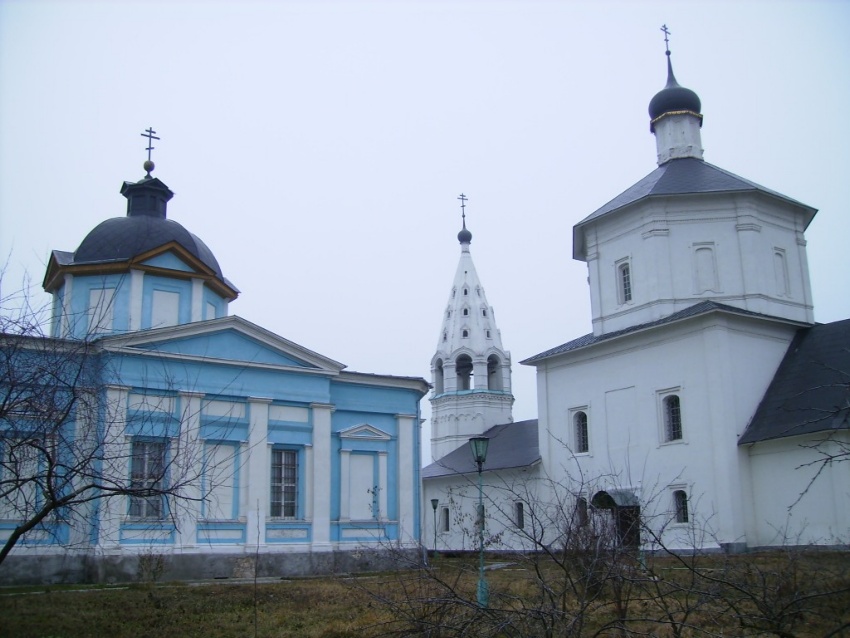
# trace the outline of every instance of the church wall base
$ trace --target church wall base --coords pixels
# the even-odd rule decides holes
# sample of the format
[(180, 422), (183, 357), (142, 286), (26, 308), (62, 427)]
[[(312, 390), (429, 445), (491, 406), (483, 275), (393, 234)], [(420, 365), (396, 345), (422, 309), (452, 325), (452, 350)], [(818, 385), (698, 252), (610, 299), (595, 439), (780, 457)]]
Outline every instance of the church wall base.
[(0, 586), (17, 586), (71, 584), (102, 584), (204, 580), (232, 580), (260, 578), (286, 578), (377, 571), (395, 569), (420, 562), (420, 550), (349, 549), (324, 552), (263, 553), (255, 554), (236, 553), (158, 554), (98, 556), (82, 554), (8, 556), (0, 567)]

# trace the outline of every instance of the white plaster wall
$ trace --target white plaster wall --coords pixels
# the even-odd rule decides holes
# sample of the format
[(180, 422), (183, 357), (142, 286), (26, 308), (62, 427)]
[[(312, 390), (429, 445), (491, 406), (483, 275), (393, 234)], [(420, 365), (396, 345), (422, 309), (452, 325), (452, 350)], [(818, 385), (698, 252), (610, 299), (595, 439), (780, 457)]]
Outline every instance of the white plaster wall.
[[(708, 298), (750, 310), (803, 322), (813, 322), (813, 314), (801, 214), (790, 206), (759, 196), (722, 194), (671, 198), (639, 204), (623, 214), (615, 214), (585, 228), (590, 280), (592, 315), (595, 334), (601, 334), (656, 320)], [(715, 256), (718, 284), (714, 291), (698, 291), (695, 287), (694, 246), (698, 244), (711, 246)], [(786, 253), (790, 286), (788, 294), (778, 295), (773, 265), (774, 248), (780, 248)], [(628, 258), (631, 268), (632, 302), (620, 303), (617, 263)]]
[[(676, 324), (603, 343), (544, 363), (538, 370), (541, 451), (547, 472), (559, 485), (588, 490), (630, 487), (639, 490), (645, 514), (661, 528), (671, 512), (670, 485), (685, 485), (694, 510), (693, 519), (710, 533), (704, 544), (739, 542), (746, 536), (743, 499), (737, 441), (755, 411), (794, 333), (791, 327), (714, 313)], [(659, 391), (673, 390), (680, 396), (684, 436), (681, 442), (666, 443), (663, 439), (663, 420)], [(589, 418), (590, 450), (588, 454), (572, 455), (570, 409), (587, 406)]]
[(845, 545), (850, 541), (850, 463), (832, 463), (822, 467), (820, 462), (824, 457), (811, 447), (820, 444), (824, 452), (836, 452), (850, 444), (850, 434), (842, 432), (834, 441), (823, 443), (824, 435), (799, 436), (757, 443), (748, 447), (753, 493), (752, 544), (757, 546), (814, 544)]

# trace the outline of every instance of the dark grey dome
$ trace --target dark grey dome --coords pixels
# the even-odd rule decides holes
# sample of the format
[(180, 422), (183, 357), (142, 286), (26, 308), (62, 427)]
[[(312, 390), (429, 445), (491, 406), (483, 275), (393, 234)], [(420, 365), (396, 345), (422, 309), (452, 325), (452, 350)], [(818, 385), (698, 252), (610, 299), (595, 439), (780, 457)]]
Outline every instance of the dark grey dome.
[(471, 243), (472, 237), (472, 233), (466, 229), (465, 224), (463, 228), (458, 234), (458, 239), (461, 244), (467, 243)]
[(125, 182), (120, 191), (128, 199), (127, 216), (109, 219), (96, 226), (85, 238), (74, 254), (74, 263), (97, 263), (115, 261), (126, 261), (173, 241), (177, 243), (211, 269), (220, 280), (224, 280), (220, 267), (212, 252), (201, 240), (178, 223), (167, 218), (167, 203), (173, 196), (173, 192), (158, 178), (148, 176), (137, 182)]
[(665, 113), (675, 111), (691, 111), (699, 115), (701, 108), (701, 101), (695, 92), (678, 84), (673, 73), (672, 66), (668, 56), (668, 78), (666, 86), (654, 96), (650, 102), (648, 111), (651, 119), (654, 120)]
[(203, 241), (176, 222), (168, 219), (143, 215), (108, 219), (96, 226), (84, 239), (74, 254), (74, 263), (86, 263), (112, 261), (125, 261), (173, 241), (177, 243), (210, 268), (219, 279), (223, 277), (220, 267), (212, 252)]

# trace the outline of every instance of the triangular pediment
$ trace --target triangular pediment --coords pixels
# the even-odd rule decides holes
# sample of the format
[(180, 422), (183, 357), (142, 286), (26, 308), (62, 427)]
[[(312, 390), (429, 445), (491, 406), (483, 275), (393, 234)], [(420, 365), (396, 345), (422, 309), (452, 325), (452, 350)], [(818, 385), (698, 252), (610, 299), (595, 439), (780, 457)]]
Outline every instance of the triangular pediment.
[(264, 366), (280, 368), (296, 368), (301, 370), (337, 374), (343, 369), (344, 365), (279, 336), (239, 317), (231, 316), (224, 318), (138, 332), (106, 338), (102, 342), (108, 350), (118, 352), (151, 352), (161, 356), (209, 362), (235, 363), (244, 366)]
[(177, 270), (178, 271), (193, 273), (199, 273), (198, 269), (194, 267), (173, 250), (170, 250), (154, 255), (140, 262), (140, 265), (155, 269)]
[(353, 426), (342, 431), (339, 434), (340, 438), (366, 440), (372, 440), (387, 441), (392, 439), (391, 435), (369, 424), (365, 423)]

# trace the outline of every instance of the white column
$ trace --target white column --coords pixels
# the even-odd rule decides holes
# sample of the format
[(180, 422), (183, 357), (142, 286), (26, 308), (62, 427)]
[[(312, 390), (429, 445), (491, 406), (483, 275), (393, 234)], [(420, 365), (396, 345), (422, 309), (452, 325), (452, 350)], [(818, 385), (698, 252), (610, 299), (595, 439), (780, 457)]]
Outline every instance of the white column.
[(142, 304), (144, 285), (144, 272), (140, 270), (131, 269), (130, 274), (130, 290), (129, 313), (129, 331), (136, 331), (141, 329), (142, 315), (143, 304)]
[(379, 520), (384, 521), (388, 519), (388, 511), (387, 506), (388, 500), (388, 467), (387, 463), (388, 459), (388, 455), (386, 451), (378, 451), (378, 469), (379, 501), (378, 505), (379, 511)]
[(191, 322), (201, 321), (203, 318), (203, 301), (204, 283), (202, 279), (197, 278), (193, 278), (192, 281), (191, 317)]
[(348, 522), (350, 519), (350, 450), (342, 449), (340, 451), (340, 522)]
[(419, 505), (417, 501), (418, 492), (416, 464), (419, 460), (415, 458), (414, 435), (417, 431), (415, 425), (417, 416), (397, 414), (396, 417), (398, 433), (398, 501), (399, 541), (418, 540), (415, 527), (415, 513)]
[(248, 397), (250, 417), (249, 426), (248, 456), (246, 460), (247, 472), (247, 514), (246, 547), (252, 547), (265, 545), (265, 530), (266, 516), (270, 495), (270, 455), (267, 435), (270, 399), (266, 398)]
[(177, 441), (172, 441), (172, 449), (175, 454), (172, 466), (173, 479), (184, 484), (178, 495), (184, 497), (177, 505), (177, 515), (178, 527), (176, 548), (192, 548), (196, 546), (197, 536), (197, 522), (200, 517), (201, 509), (200, 505), (203, 455), (200, 447), (203, 443), (200, 437), (201, 413), (201, 400), (205, 394), (196, 392), (179, 391), (181, 406), (180, 430)]
[[(312, 484), (313, 502), (312, 545), (313, 551), (330, 550), (331, 474), (332, 463), (331, 454), (331, 420), (333, 405), (314, 403), (311, 406), (312, 420), (313, 468)], [(342, 483), (347, 482), (343, 479)]]
[[(102, 473), (104, 484), (127, 485), (130, 477), (130, 442), (125, 433), (129, 393), (130, 387), (110, 385), (106, 387), (105, 421), (103, 427), (102, 453), (104, 459)], [(128, 510), (127, 496), (114, 496), (102, 500), (99, 505), (98, 514), (98, 546), (102, 549), (117, 549), (119, 545), (120, 526)]]

